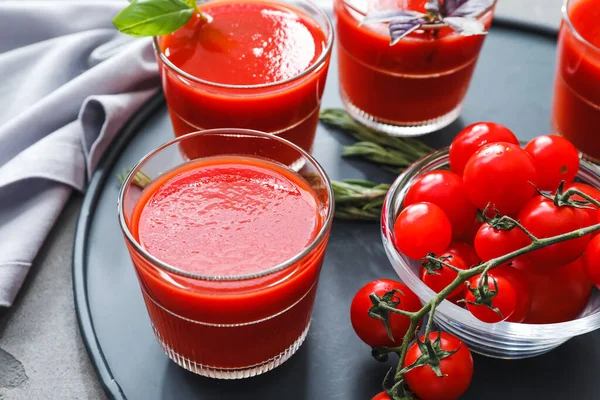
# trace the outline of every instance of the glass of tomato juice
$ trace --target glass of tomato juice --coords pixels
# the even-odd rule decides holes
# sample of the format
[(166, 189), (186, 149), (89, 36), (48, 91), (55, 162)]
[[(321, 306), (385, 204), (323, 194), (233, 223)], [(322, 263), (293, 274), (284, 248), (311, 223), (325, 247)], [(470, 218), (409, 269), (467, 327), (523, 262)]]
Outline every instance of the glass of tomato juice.
[[(305, 150), (275, 135), (242, 129), (217, 129), (197, 132), (181, 136), (151, 152), (136, 165), (122, 185), (118, 205), (119, 219), (156, 338), (169, 358), (184, 368), (202, 376), (225, 379), (238, 379), (257, 375), (275, 368), (294, 354), (307, 335), (320, 272), (333, 216), (333, 195), (329, 179), (321, 167)], [(192, 140), (196, 147), (194, 158), (187, 157), (180, 149)], [(276, 155), (295, 153), (295, 161), (293, 169)]]
[[(329, 17), (310, 0), (210, 0), (197, 5), (202, 15), (194, 15), (186, 25), (172, 34), (154, 38), (154, 45), (167, 104), (175, 134), (179, 136), (195, 131), (218, 128), (247, 128), (278, 135), (310, 152), (319, 118), (320, 103), (325, 85), (333, 40), (333, 30)], [(193, 149), (197, 144), (188, 140), (187, 146)]]
[[(426, 0), (400, 0), (391, 3), (386, 0), (334, 0), (341, 95), (346, 110), (358, 121), (371, 128), (394, 135), (403, 136), (415, 136), (434, 132), (450, 124), (459, 117), (464, 99), (474, 71), (485, 36), (462, 36), (456, 33), (448, 26), (426, 25), (407, 36), (394, 45), (390, 45), (389, 29), (386, 24), (360, 24), (365, 15), (374, 11), (398, 8), (425, 13)], [(486, 28), (490, 27), (496, 2), (477, 17)]]
[(555, 131), (569, 140), (586, 156), (596, 162), (600, 162), (600, 25), (598, 21), (600, 14), (600, 0), (566, 0), (563, 5), (563, 18), (559, 33), (558, 46), (558, 57), (552, 116), (552, 124)]

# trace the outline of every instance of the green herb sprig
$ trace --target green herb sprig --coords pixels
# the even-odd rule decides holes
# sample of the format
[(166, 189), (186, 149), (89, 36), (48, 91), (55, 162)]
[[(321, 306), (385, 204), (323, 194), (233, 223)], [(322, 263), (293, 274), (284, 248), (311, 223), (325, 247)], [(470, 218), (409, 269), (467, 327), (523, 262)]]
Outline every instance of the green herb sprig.
[[(416, 139), (396, 137), (372, 130), (356, 122), (345, 110), (333, 108), (323, 110), (320, 115), (321, 122), (328, 126), (336, 128), (359, 141), (343, 148), (343, 157), (359, 157), (379, 165), (385, 170), (398, 174), (418, 159), (434, 150)], [(336, 206), (335, 218), (350, 220), (379, 221), (381, 212), (381, 208), (390, 185), (361, 180), (346, 180), (342, 181), (332, 181)]]
[(390, 187), (390, 184), (378, 184), (364, 180), (345, 180), (343, 181), (332, 181), (332, 186), (336, 205), (335, 214), (336, 218), (347, 220), (378, 221), (380, 219), (381, 209), (387, 193)]
[(165, 35), (174, 32), (183, 26), (196, 14), (201, 18), (205, 19), (201, 12), (198, 10), (196, 0), (134, 0), (113, 19), (113, 23), (118, 30), (124, 33), (135, 37), (156, 36)]

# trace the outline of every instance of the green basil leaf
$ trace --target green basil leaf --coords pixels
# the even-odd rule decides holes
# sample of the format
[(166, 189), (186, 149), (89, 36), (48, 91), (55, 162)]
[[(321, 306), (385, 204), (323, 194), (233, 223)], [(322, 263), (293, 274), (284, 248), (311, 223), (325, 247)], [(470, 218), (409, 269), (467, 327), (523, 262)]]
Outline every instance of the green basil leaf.
[(196, 8), (191, 6), (196, 0), (134, 0), (113, 19), (113, 23), (118, 30), (129, 35), (138, 37), (145, 36), (156, 36), (169, 34), (175, 31), (187, 23), (194, 13)]

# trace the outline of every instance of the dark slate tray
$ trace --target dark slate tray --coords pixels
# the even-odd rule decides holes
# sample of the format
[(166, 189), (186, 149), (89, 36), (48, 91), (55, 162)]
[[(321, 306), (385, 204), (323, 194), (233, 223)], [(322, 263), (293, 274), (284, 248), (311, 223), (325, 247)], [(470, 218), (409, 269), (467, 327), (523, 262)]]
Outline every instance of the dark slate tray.
[[(369, 399), (380, 390), (380, 383), (390, 364), (379, 364), (371, 358), (369, 348), (358, 340), (350, 326), (349, 305), (353, 294), (367, 281), (382, 277), (395, 277), (384, 253), (378, 224), (335, 221), (321, 278), (311, 330), (301, 349), (284, 365), (262, 376), (240, 381), (220, 381), (199, 377), (180, 368), (168, 360), (155, 340), (116, 217), (117, 173), (134, 165), (145, 153), (174, 137), (162, 94), (158, 94), (130, 121), (93, 176), (83, 206), (76, 235), (73, 264), (75, 303), (83, 338), (106, 391), (111, 398), (136, 400), (175, 399), (261, 399), (312, 400), (329, 399), (360, 400)], [(423, 137), (424, 142), (436, 147), (446, 146), (462, 127), (475, 121), (492, 120), (507, 124), (523, 141), (548, 132), (555, 62), (556, 32), (498, 20), (487, 38), (466, 102), (462, 117), (443, 131)], [(464, 399), (597, 399), (600, 388), (597, 372), (600, 368), (600, 332), (576, 338), (547, 354), (534, 359), (506, 361), (475, 356), (475, 377)], [(340, 159), (342, 146), (353, 142), (342, 134), (319, 126), (313, 153), (333, 179), (360, 178), (390, 182), (395, 177), (365, 162)], [(334, 53), (323, 107), (341, 106), (338, 90), (336, 57)]]

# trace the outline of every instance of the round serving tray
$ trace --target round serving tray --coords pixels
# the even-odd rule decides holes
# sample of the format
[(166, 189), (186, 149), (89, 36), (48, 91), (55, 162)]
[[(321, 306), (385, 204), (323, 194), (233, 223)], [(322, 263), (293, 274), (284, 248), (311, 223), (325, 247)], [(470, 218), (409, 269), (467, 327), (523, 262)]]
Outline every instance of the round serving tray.
[[(370, 357), (370, 349), (355, 336), (349, 321), (349, 306), (354, 293), (369, 280), (382, 277), (395, 278), (384, 252), (378, 224), (335, 221), (323, 268), (310, 332), (301, 349), (284, 365), (259, 377), (238, 381), (218, 381), (197, 376), (177, 366), (164, 355), (153, 334), (131, 262), (120, 231), (116, 215), (116, 202), (119, 185), (116, 176), (122, 170), (132, 166), (147, 152), (174, 137), (163, 98), (160, 92), (129, 122), (105, 156), (90, 182), (79, 220), (74, 247), (73, 280), (76, 309), (84, 341), (106, 391), (111, 398), (135, 400), (176, 399), (257, 399), (316, 400), (325, 399), (366, 400), (381, 390), (381, 380), (392, 363), (378, 363)], [(435, 147), (446, 146), (462, 127), (475, 121), (492, 120), (506, 124), (522, 141), (548, 132), (554, 73), (556, 42), (556, 32), (506, 21), (496, 21), (485, 43), (460, 119), (442, 131), (423, 137), (423, 141)], [(600, 388), (597, 372), (600, 368), (600, 333), (593, 333), (572, 340), (548, 354), (532, 359), (508, 361), (475, 356), (475, 377), (464, 399), (597, 399)], [(361, 161), (341, 159), (342, 147), (353, 141), (342, 133), (319, 126), (313, 153), (332, 179), (361, 178), (390, 183), (394, 177), (373, 165)], [(322, 107), (340, 107), (336, 56), (334, 52)]]

